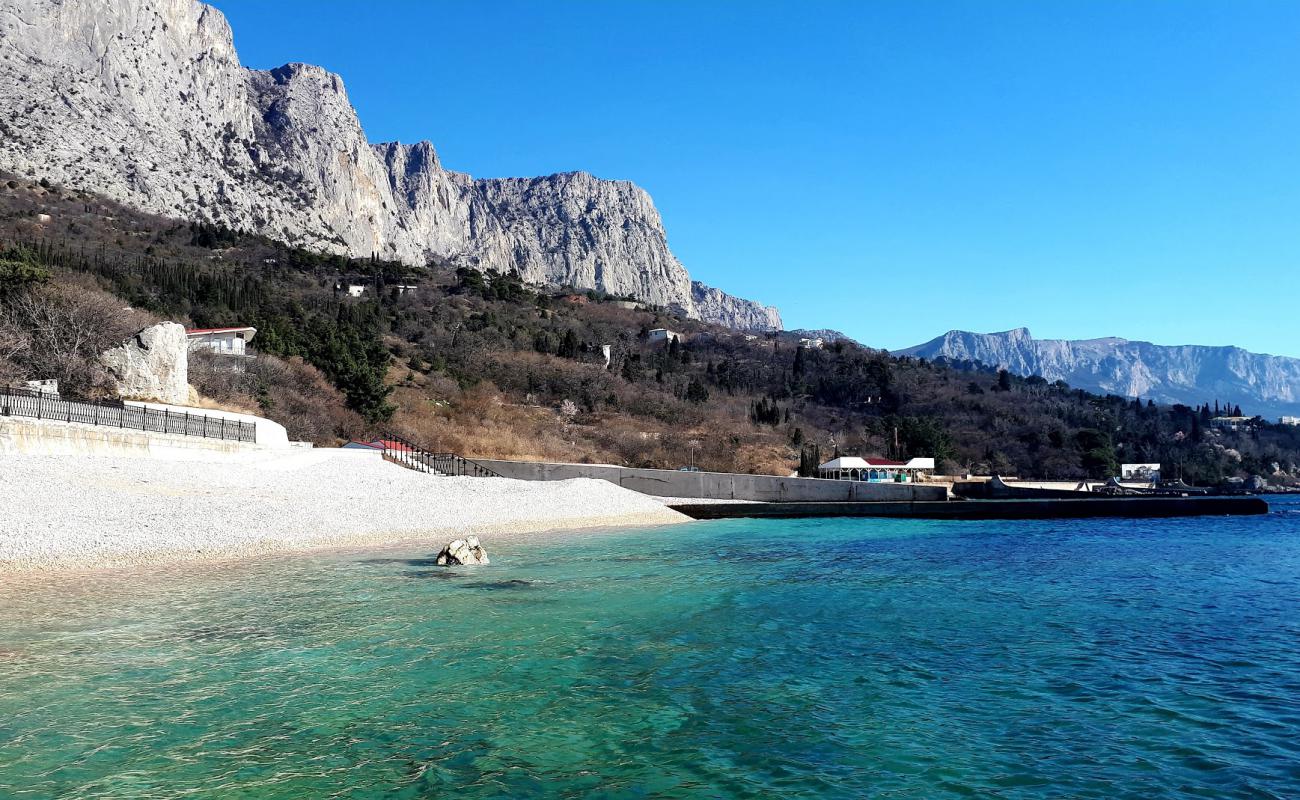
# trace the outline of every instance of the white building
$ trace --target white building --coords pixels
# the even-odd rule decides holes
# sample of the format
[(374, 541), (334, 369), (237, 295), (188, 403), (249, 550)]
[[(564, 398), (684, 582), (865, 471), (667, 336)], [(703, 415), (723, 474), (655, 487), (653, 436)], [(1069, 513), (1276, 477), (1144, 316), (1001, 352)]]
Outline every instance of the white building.
[(44, 379), (42, 380), (30, 380), (25, 382), (23, 388), (29, 391), (41, 394), (56, 399), (60, 397), (57, 379)]
[(347, 294), (352, 297), (357, 298), (363, 295), (367, 287), (363, 284), (348, 284), (346, 287)]
[(649, 330), (648, 339), (651, 343), (663, 341), (667, 341), (670, 339), (675, 338), (680, 342), (684, 341), (682, 335), (676, 332), (663, 328), (658, 328)]
[(1289, 426), (1300, 426), (1300, 417), (1292, 416), (1282, 416), (1279, 421), (1279, 424)]
[(237, 327), (186, 330), (190, 350), (207, 349), (223, 355), (240, 356), (252, 356), (246, 344), (253, 339), (257, 332), (255, 328), (249, 326)]
[(1253, 423), (1253, 418), (1244, 416), (1221, 416), (1210, 419), (1210, 425), (1215, 428), (1222, 430), (1238, 431), (1250, 429)]
[(819, 465), (819, 477), (827, 479), (872, 482), (879, 483), (886, 482), (913, 483), (923, 472), (934, 471), (936, 461), (932, 458), (913, 458), (906, 462), (877, 458), (839, 457)]
[(799, 346), (806, 349), (823, 349), (825, 343), (822, 338), (801, 338), (799, 341)]

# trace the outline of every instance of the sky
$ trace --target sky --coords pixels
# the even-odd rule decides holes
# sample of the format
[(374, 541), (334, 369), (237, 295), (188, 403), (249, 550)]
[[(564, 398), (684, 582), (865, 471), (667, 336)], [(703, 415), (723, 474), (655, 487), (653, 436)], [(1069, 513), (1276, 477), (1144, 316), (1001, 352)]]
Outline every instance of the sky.
[(432, 141), (446, 167), (482, 177), (527, 176), (582, 169), (603, 178), (632, 180), (650, 192), (663, 217), (671, 248), (695, 278), (740, 296), (779, 306), (787, 328), (835, 328), (875, 348), (905, 348), (954, 329), (988, 332), (1026, 326), (1040, 339), (1120, 336), (1166, 344), (1236, 344), (1252, 351), (1300, 356), (1300, 2), (937, 1), (703, 0), (333, 2), (318, 0), (214, 0), (230, 20), (243, 64), (260, 69), (302, 60), (341, 74), (370, 141)]

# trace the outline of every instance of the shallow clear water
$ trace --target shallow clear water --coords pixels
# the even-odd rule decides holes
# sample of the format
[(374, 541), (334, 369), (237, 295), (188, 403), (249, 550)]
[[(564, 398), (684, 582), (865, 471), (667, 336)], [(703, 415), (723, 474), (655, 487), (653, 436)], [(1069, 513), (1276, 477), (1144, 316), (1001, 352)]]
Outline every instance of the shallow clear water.
[(862, 520), (726, 521), (603, 535), (578, 534), (495, 548), (491, 568), (440, 570), (415, 553), (382, 552), (279, 559), (235, 566), (0, 588), (0, 797), (231, 798), (503, 796), (634, 797), (1286, 797), (1300, 795), (1300, 504), (1293, 499), (1268, 517), (1155, 521), (955, 522)]

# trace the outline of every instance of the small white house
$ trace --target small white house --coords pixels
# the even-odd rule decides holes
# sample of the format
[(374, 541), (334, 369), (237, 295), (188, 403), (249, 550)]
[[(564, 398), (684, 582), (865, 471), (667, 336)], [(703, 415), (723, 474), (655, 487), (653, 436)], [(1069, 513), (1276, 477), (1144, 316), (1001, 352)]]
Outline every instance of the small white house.
[(684, 341), (682, 334), (663, 328), (651, 329), (648, 333), (648, 339), (651, 343), (669, 340), (675, 338), (680, 342)]
[(1300, 417), (1294, 416), (1282, 416), (1279, 421), (1280, 425), (1291, 426), (1300, 426)]
[(823, 349), (825, 343), (823, 338), (801, 338), (799, 341), (799, 346), (806, 349)]
[(1253, 418), (1244, 416), (1219, 416), (1211, 419), (1209, 424), (1213, 427), (1222, 430), (1236, 431), (1247, 430), (1253, 425)]
[(346, 287), (347, 294), (354, 298), (360, 297), (364, 294), (367, 287), (363, 284), (348, 284)]
[(25, 382), (23, 388), (29, 391), (41, 394), (54, 399), (60, 398), (58, 383), (57, 379), (44, 379), (42, 380), (30, 380)]
[(189, 329), (186, 333), (190, 349), (207, 349), (223, 355), (240, 356), (252, 356), (246, 344), (253, 339), (257, 332), (255, 328), (249, 326), (206, 329)]

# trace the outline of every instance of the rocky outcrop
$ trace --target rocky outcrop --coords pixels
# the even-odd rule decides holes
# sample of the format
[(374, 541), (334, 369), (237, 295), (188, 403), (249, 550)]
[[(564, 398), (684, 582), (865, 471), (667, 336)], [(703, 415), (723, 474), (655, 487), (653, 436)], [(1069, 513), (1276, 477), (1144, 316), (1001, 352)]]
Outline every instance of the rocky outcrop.
[(765, 331), (782, 329), (782, 322), (777, 308), (739, 299), (697, 281), (692, 281), (691, 285), (692, 297), (696, 313), (701, 318), (741, 330), (754, 330)]
[(188, 342), (184, 327), (174, 322), (164, 322), (143, 329), (122, 345), (105, 352), (100, 358), (117, 381), (119, 395), (128, 399), (153, 401), (186, 406), (189, 400), (188, 369)]
[(1218, 400), (1241, 406), (1246, 413), (1274, 417), (1300, 414), (1300, 359), (1252, 353), (1236, 347), (1165, 346), (1113, 337), (1088, 340), (1035, 340), (1026, 327), (1004, 332), (981, 334), (955, 330), (926, 343), (896, 354), (974, 362), (1006, 369), (1018, 375), (1038, 375), (1051, 381), (1060, 380), (1089, 391), (1153, 399), (1159, 402), (1197, 405)]
[(477, 537), (470, 537), (455, 540), (449, 543), (441, 550), (436, 559), (436, 564), (449, 566), (460, 565), (486, 565), (490, 563), (485, 550), (481, 545)]
[(417, 264), (436, 258), (500, 271), (518, 270), (527, 281), (626, 294), (709, 321), (745, 328), (780, 328), (777, 310), (694, 284), (670, 250), (660, 218), (648, 194), (630, 182), (601, 180), (580, 171), (543, 177), (478, 180), (443, 168), (432, 144), (368, 143), (340, 78), (318, 67), (294, 63), (264, 72), (240, 66), (226, 19), (213, 8), (191, 0), (0, 0), (0, 102), (17, 112), (0, 118), (0, 168), (94, 191), (154, 213), (223, 224), (300, 245), (363, 256), (373, 254)]

